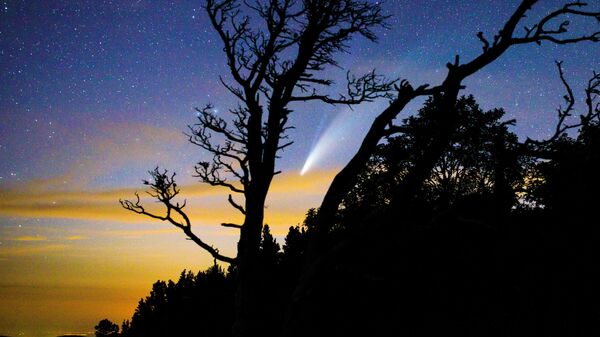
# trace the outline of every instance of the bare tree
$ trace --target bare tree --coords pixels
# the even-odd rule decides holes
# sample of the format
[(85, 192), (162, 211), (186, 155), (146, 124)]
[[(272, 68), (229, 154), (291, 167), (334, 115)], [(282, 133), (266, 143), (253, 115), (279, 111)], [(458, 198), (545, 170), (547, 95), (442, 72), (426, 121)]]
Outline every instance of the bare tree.
[[(538, 44), (546, 42), (564, 45), (586, 41), (593, 42), (600, 42), (600, 31), (595, 30), (591, 33), (568, 35), (569, 18), (576, 17), (581, 19), (590, 18), (600, 23), (600, 11), (586, 11), (587, 4), (579, 1), (568, 3), (544, 16), (531, 26), (525, 26), (523, 35), (517, 32), (517, 28), (522, 27), (522, 21), (538, 0), (523, 0), (504, 24), (502, 29), (489, 40), (482, 31), (476, 34), (482, 45), (482, 52), (469, 62), (461, 64), (458, 54), (453, 62), (447, 64), (448, 74), (440, 85), (433, 87), (422, 85), (415, 89), (406, 80), (396, 87), (397, 94), (388, 107), (378, 115), (364, 138), (358, 151), (343, 169), (336, 175), (324, 197), (317, 216), (315, 230), (311, 238), (308, 253), (308, 260), (302, 277), (296, 289), (286, 325), (286, 335), (293, 335), (294, 328), (298, 322), (295, 317), (302, 309), (303, 299), (310, 294), (311, 284), (324, 269), (329, 265), (349, 242), (344, 242), (335, 247), (329, 247), (326, 238), (334, 223), (334, 218), (343, 199), (356, 183), (358, 177), (376, 148), (378, 143), (388, 136), (405, 130), (393, 124), (394, 119), (400, 114), (408, 103), (421, 96), (433, 96), (437, 103), (437, 110), (434, 114), (429, 134), (419, 146), (421, 150), (391, 201), (392, 209), (398, 210), (407, 209), (411, 200), (430, 174), (446, 148), (457, 126), (456, 110), (455, 106), (459, 92), (464, 88), (462, 81), (494, 62), (513, 46), (533, 43)], [(384, 230), (381, 228), (371, 228), (363, 230), (375, 231)], [(593, 95), (594, 89), (588, 91)]]
[[(196, 176), (205, 183), (230, 189), (228, 202), (245, 217), (242, 224), (222, 223), (226, 227), (240, 229), (237, 257), (227, 257), (192, 233), (190, 220), (183, 210), (186, 204), (173, 201), (179, 192), (173, 176), (157, 168), (150, 172), (152, 180), (144, 183), (150, 186), (150, 195), (160, 201), (166, 208), (166, 215), (151, 214), (141, 205), (139, 197), (134, 201), (120, 201), (126, 209), (168, 222), (181, 229), (188, 237), (218, 260), (235, 264), (238, 277), (234, 336), (260, 336), (260, 307), (258, 298), (261, 280), (257, 270), (259, 247), (263, 225), (265, 200), (272, 180), (276, 173), (276, 160), (280, 152), (292, 144), (287, 138), (288, 118), (292, 110), (289, 103), (315, 101), (331, 104), (353, 105), (387, 96), (395, 81), (386, 79), (372, 72), (357, 77), (348, 75), (347, 92), (336, 97), (324, 94), (325, 88), (333, 84), (332, 80), (323, 76), (323, 70), (330, 66), (338, 66), (333, 55), (347, 50), (349, 41), (358, 34), (369, 40), (377, 40), (372, 28), (385, 25), (379, 3), (353, 0), (259, 0), (255, 1), (221, 0), (206, 0), (204, 7), (214, 29), (221, 39), (229, 70), (229, 76), (220, 78), (222, 85), (238, 99), (239, 105), (229, 111), (230, 118), (223, 118), (214, 113), (211, 105), (198, 109), (198, 122), (189, 128), (189, 140), (213, 156), (210, 161), (198, 163), (195, 168)], [(251, 23), (251, 17), (258, 20)]]
[(585, 90), (585, 97), (586, 111), (578, 116), (578, 120), (569, 122), (573, 117), (576, 102), (574, 93), (565, 76), (561, 61), (556, 61), (556, 64), (560, 79), (565, 89), (566, 93), (563, 97), (565, 104), (564, 108), (562, 105), (557, 108), (557, 120), (553, 134), (544, 140), (535, 140), (527, 138), (523, 145), (523, 150), (534, 155), (540, 147), (550, 144), (574, 129), (580, 129), (583, 131), (592, 124), (600, 122), (600, 103), (598, 99), (600, 95), (600, 73), (593, 71), (592, 75), (588, 81)]

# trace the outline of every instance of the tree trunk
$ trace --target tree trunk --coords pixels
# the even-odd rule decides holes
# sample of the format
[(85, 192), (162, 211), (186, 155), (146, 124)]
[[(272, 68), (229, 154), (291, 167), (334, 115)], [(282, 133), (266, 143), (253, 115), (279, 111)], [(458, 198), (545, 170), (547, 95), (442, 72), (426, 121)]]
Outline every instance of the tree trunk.
[(238, 337), (244, 337), (259, 336), (263, 335), (261, 329), (261, 316), (262, 312), (260, 302), (261, 293), (260, 289), (261, 285), (259, 259), (259, 250), (261, 237), (261, 233), (264, 217), (264, 204), (266, 195), (257, 193), (251, 193), (246, 200), (246, 214), (244, 223), (241, 229), (240, 239), (238, 243), (237, 286), (235, 300), (235, 307), (236, 317), (233, 329), (233, 336)]

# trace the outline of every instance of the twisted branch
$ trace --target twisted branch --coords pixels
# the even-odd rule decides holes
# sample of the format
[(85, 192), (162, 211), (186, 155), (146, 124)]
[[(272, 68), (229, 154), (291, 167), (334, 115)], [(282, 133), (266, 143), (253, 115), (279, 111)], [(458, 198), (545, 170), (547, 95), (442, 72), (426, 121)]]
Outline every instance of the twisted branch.
[[(157, 199), (166, 207), (166, 211), (164, 215), (159, 215), (147, 211), (141, 203), (139, 193), (135, 193), (136, 199), (135, 201), (119, 199), (119, 202), (124, 209), (156, 219), (163, 221), (167, 221), (184, 232), (188, 238), (212, 255), (214, 259), (232, 264), (236, 264), (236, 259), (225, 256), (220, 254), (218, 249), (206, 243), (191, 231), (191, 222), (188, 216), (183, 210), (186, 205), (186, 200), (181, 205), (179, 202), (173, 203), (172, 200), (179, 194), (180, 190), (175, 181), (175, 173), (168, 175), (168, 170), (160, 171), (157, 166), (155, 169), (149, 172), (151, 176), (152, 180), (144, 180), (143, 183), (149, 186), (150, 190), (146, 192), (151, 196)], [(176, 215), (180, 216), (183, 221), (177, 221), (173, 216)]]

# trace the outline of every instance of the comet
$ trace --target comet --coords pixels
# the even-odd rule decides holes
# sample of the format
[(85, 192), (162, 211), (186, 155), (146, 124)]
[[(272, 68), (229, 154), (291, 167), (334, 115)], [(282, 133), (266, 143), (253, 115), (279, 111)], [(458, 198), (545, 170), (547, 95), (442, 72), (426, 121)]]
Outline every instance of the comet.
[(322, 161), (325, 155), (331, 151), (335, 144), (333, 137), (329, 134), (331, 127), (328, 127), (326, 132), (321, 134), (316, 144), (312, 149), (307, 157), (303, 166), (300, 172), (301, 177), (310, 170), (315, 167), (318, 162)]
[(348, 109), (339, 113), (325, 130), (325, 131), (321, 133), (308, 155), (300, 172), (301, 177), (302, 176), (336, 154), (335, 150), (340, 151), (340, 147), (346, 142), (348, 137), (357, 129), (357, 126), (360, 122), (355, 112)]

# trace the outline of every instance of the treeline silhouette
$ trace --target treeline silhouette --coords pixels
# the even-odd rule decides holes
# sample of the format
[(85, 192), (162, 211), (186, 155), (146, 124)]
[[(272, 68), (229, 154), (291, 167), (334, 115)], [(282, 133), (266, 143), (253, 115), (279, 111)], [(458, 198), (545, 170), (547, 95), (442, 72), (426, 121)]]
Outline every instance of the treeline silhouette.
[(416, 116), (405, 120), (402, 126), (411, 131), (380, 146), (352, 193), (344, 200), (334, 228), (350, 237), (338, 246), (329, 268), (322, 269), (319, 280), (313, 280), (311, 294), (287, 324), (293, 335), (343, 336), (357, 334), (385, 336), (391, 333), (400, 336), (588, 336), (599, 334), (598, 262), (593, 248), (598, 239), (598, 192), (600, 188), (600, 127), (597, 123), (587, 126), (573, 139), (564, 135), (552, 142), (539, 144), (535, 156), (531, 156), (508, 128), (512, 121), (502, 122), (503, 110), (482, 111), (470, 96), (458, 100), (459, 127), (422, 188), (407, 204), (394, 204), (391, 200), (406, 182), (406, 174), (414, 163), (412, 158), (429, 145), (420, 137), (427, 133), (431, 100)]
[[(516, 122), (504, 120), (502, 110), (482, 112), (472, 98), (460, 96), (468, 80), (516, 48), (545, 44), (562, 45), (600, 42), (597, 26), (600, 12), (583, 2), (560, 2), (538, 12), (540, 0), (520, 0), (509, 13), (498, 13), (498, 31), (473, 33), (481, 44), (479, 53), (456, 56), (446, 64), (447, 73), (436, 85), (383, 76), (372, 70), (361, 75), (347, 73), (344, 92), (332, 95), (334, 79), (328, 69), (340, 66), (338, 55), (350, 51), (353, 38), (377, 41), (377, 32), (391, 23), (380, 1), (352, 0), (258, 1), (204, 0), (204, 13), (223, 48), (226, 75), (218, 76), (222, 86), (236, 102), (219, 114), (210, 103), (197, 109), (197, 118), (185, 135), (207, 155), (193, 167), (199, 182), (229, 190), (227, 203), (242, 216), (239, 222), (220, 224), (239, 235), (235, 254), (225, 255), (195, 230), (173, 172), (157, 167), (150, 171), (150, 178), (143, 181), (146, 191), (161, 206), (148, 208), (137, 192), (133, 199), (119, 200), (124, 209), (172, 225), (217, 261), (233, 266), (230, 273), (235, 281), (233, 337), (272, 336), (365, 335), (483, 335), (545, 333), (571, 334), (591, 329), (587, 319), (597, 311), (581, 309), (593, 296), (586, 280), (592, 279), (591, 261), (577, 254), (591, 254), (589, 242), (595, 234), (588, 220), (594, 205), (587, 193), (595, 192), (595, 163), (593, 135), (600, 119), (600, 74), (594, 72), (585, 89), (585, 109), (575, 116), (575, 96), (566, 79), (561, 62), (557, 62), (560, 79), (565, 86), (564, 107), (559, 108), (554, 134), (543, 140), (518, 140), (509, 127)], [(306, 244), (294, 287), (286, 285), (281, 269), (269, 269), (264, 259), (265, 203), (283, 151), (294, 143), (289, 134), (294, 114), (309, 102), (331, 105), (353, 106), (384, 99), (389, 103), (381, 106), (351, 159), (334, 176), (317, 210), (310, 213), (305, 232)], [(398, 121), (408, 106), (427, 101), (416, 117)], [(569, 132), (579, 132), (575, 140), (568, 140)], [(566, 291), (579, 282), (578, 290)]]
[[(303, 224), (291, 227), (281, 248), (265, 225), (260, 245), (259, 304), (256, 308), (265, 323), (262, 336), (279, 336), (282, 329), (294, 336), (348, 336), (352, 335), (385, 336), (590, 336), (600, 334), (600, 305), (597, 251), (594, 247), (599, 238), (598, 205), (600, 186), (600, 125), (593, 120), (570, 137), (564, 134), (549, 142), (537, 142), (533, 154), (510, 129), (514, 121), (506, 120), (502, 109), (483, 111), (472, 96), (457, 100), (457, 130), (423, 185), (407, 204), (393, 203), (394, 195), (403, 188), (408, 174), (429, 146), (432, 118), (437, 102), (431, 97), (417, 114), (406, 119), (398, 126), (404, 130), (380, 144), (352, 190), (344, 199), (325, 238), (325, 245), (333, 247), (327, 258), (327, 266), (308, 278), (304, 262), (317, 217), (317, 210), (309, 210)], [(148, 296), (140, 301), (133, 317), (122, 325), (120, 336), (231, 336), (234, 314), (236, 267), (223, 270), (217, 264), (197, 274), (185, 270), (176, 282), (156, 282)], [(290, 310), (298, 283), (310, 285), (310, 292)], [(97, 336), (117, 336), (114, 327), (104, 334), (97, 329)]]
[[(158, 281), (153, 284), (150, 294), (140, 301), (131, 319), (123, 322), (120, 329), (116, 324), (104, 319), (96, 327), (96, 336), (128, 336), (133, 337), (146, 336), (230, 336), (234, 317), (234, 301), (236, 270), (231, 266), (226, 270), (216, 264), (197, 274), (184, 270), (177, 281)], [(270, 325), (264, 327), (266, 335), (274, 335), (280, 330), (286, 303), (300, 274), (307, 243), (307, 230), (313, 209), (304, 224), (290, 227), (282, 248), (271, 234), (268, 224), (263, 229), (260, 252), (264, 292), (262, 296), (261, 307), (256, 309), (264, 313)]]

